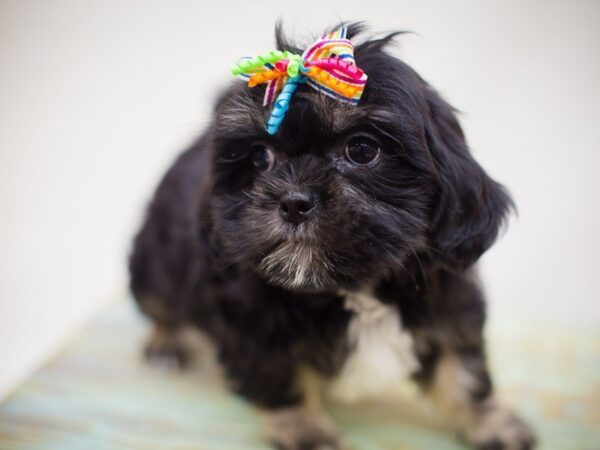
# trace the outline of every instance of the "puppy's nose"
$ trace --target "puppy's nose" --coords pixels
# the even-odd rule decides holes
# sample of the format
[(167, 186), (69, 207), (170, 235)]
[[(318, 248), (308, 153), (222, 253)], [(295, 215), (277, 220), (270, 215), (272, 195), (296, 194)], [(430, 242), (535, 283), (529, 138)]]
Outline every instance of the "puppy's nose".
[(307, 192), (289, 192), (281, 197), (280, 202), (280, 212), (283, 218), (290, 223), (299, 224), (308, 218), (308, 216), (314, 208), (316, 203), (315, 196)]

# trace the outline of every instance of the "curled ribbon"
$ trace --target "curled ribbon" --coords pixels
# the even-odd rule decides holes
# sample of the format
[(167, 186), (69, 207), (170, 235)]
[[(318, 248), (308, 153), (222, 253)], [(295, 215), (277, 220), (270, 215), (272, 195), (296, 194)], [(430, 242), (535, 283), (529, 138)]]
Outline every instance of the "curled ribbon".
[(346, 38), (347, 28), (343, 26), (317, 40), (300, 55), (285, 51), (274, 50), (266, 54), (240, 59), (232, 69), (233, 74), (247, 80), (249, 88), (262, 84), (267, 84), (263, 103), (265, 106), (274, 105), (266, 126), (267, 132), (272, 135), (276, 133), (284, 118), (292, 97), (299, 84), (306, 83), (318, 91), (341, 101), (356, 104), (360, 101), (368, 76), (355, 64), (353, 44)]

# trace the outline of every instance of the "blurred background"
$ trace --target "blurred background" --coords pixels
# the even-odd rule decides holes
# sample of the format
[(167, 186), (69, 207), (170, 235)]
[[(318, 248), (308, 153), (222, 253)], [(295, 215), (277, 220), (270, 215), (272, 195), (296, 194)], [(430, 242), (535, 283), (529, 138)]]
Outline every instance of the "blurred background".
[(107, 304), (127, 295), (126, 257), (147, 200), (167, 165), (208, 124), (210, 107), (219, 87), (230, 81), (229, 66), (240, 56), (272, 49), (273, 22), (281, 16), (291, 34), (308, 40), (339, 20), (366, 19), (374, 31), (412, 30), (394, 51), (433, 84), (458, 109), (473, 152), (485, 168), (512, 191), (520, 212), (496, 246), (483, 259), (483, 273), (494, 319), (502, 316), (531, 328), (550, 326), (592, 329), (600, 324), (600, 200), (600, 48), (600, 3), (596, 1), (374, 1), (232, 2), (105, 0), (0, 1), (0, 399), (53, 354)]

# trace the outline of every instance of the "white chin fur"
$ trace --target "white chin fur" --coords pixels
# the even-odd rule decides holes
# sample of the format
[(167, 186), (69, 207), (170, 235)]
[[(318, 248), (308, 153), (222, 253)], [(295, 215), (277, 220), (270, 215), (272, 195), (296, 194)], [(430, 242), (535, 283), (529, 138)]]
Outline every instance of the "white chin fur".
[(321, 257), (320, 252), (310, 245), (301, 243), (288, 241), (283, 244), (273, 252), (264, 258), (261, 262), (260, 266), (264, 273), (275, 282), (287, 288), (318, 288), (323, 286), (324, 282), (324, 276), (327, 272), (328, 266), (327, 262)]

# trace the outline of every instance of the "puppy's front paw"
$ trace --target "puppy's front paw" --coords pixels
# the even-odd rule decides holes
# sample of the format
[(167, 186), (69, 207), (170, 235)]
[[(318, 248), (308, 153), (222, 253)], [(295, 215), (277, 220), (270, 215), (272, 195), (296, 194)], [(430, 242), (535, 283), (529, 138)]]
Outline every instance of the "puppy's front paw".
[(312, 412), (302, 408), (288, 408), (271, 412), (265, 413), (265, 422), (267, 438), (277, 450), (341, 450), (341, 443), (333, 423), (329, 418), (322, 413)]
[(466, 441), (478, 450), (533, 450), (536, 445), (536, 439), (530, 427), (512, 411), (494, 402), (484, 405), (480, 413), (464, 431), (463, 435)]
[(168, 331), (157, 328), (147, 341), (145, 349), (145, 356), (147, 361), (154, 367), (164, 370), (175, 370), (183, 368), (188, 365), (190, 357), (188, 350), (186, 349), (178, 335), (173, 331)]

